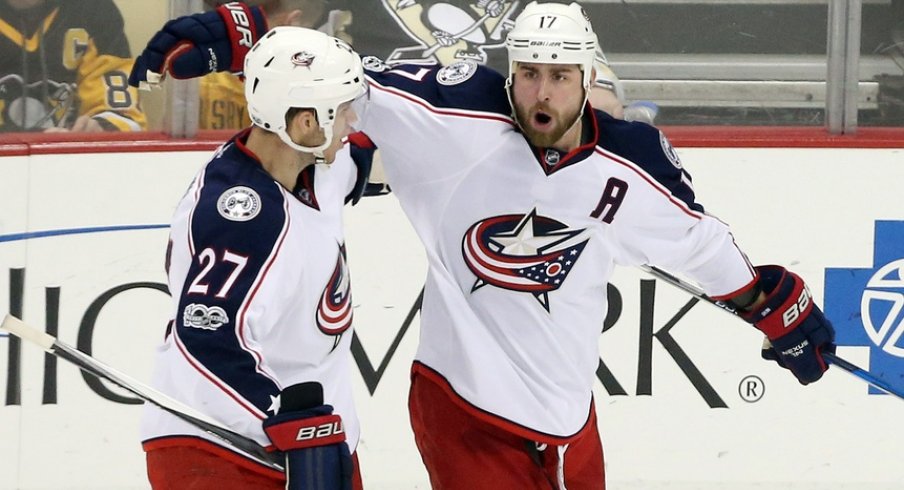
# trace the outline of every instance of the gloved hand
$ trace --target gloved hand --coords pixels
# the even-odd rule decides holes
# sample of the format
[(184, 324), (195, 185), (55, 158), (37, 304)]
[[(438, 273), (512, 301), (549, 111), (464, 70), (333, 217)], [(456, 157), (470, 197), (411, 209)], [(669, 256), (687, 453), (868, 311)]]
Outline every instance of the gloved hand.
[(769, 343), (764, 345), (761, 353), (763, 358), (775, 361), (782, 367), (790, 370), (801, 384), (805, 385), (820, 379), (828, 366), (821, 353), (835, 351), (835, 334), (834, 329), (823, 313), (814, 303), (812, 295), (800, 277), (780, 266), (769, 265), (756, 267), (760, 275), (760, 286), (767, 298), (753, 310), (739, 313), (745, 320), (753, 324), (766, 335)]
[(314, 381), (290, 386), (283, 390), (280, 396), (281, 407), (278, 414), (263, 421), (263, 428), (275, 447), (285, 453), (286, 490), (351, 490), (354, 469), (340, 415), (333, 414), (332, 406), (323, 404), (322, 386)]
[(377, 149), (374, 143), (363, 132), (356, 132), (349, 135), (348, 140), (350, 147), (350, 153), (358, 171), (354, 187), (344, 200), (347, 205), (349, 202), (353, 205), (358, 203), (361, 197), (370, 196), (378, 196), (388, 194), (391, 190), (388, 185), (382, 182), (371, 182), (370, 179), (373, 165), (374, 155)]
[(228, 70), (236, 74), (242, 71), (244, 57), (253, 45), (269, 29), (261, 8), (249, 7), (238, 2), (231, 2), (220, 6), (213, 11), (180, 17), (169, 21), (151, 39), (141, 54), (136, 59), (129, 77), (129, 84), (143, 89), (158, 86), (168, 74), (178, 79), (188, 79), (202, 76), (209, 73)]

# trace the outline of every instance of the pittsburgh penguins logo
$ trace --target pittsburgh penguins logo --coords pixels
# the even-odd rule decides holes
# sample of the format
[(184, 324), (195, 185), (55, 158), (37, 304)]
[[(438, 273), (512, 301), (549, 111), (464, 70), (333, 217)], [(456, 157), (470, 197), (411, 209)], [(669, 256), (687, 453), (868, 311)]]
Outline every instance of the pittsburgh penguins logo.
[(0, 126), (8, 125), (7, 130), (15, 128), (32, 131), (60, 127), (70, 127), (78, 114), (79, 104), (76, 85), (72, 83), (58, 82), (50, 80), (28, 83), (18, 74), (0, 76)]
[(321, 295), (316, 314), (316, 323), (321, 332), (334, 338), (333, 351), (337, 347), (341, 339), (342, 334), (350, 328), (353, 315), (350, 287), (350, 279), (346, 256), (346, 250), (344, 245), (339, 245), (336, 263), (332, 274)]
[(548, 294), (560, 288), (569, 275), (589, 240), (584, 235), (584, 229), (573, 229), (554, 219), (538, 215), (535, 209), (524, 215), (506, 215), (487, 218), (472, 225), (464, 235), (462, 243), (463, 256), (468, 267), (478, 277), (471, 292), (489, 284), (500, 288), (532, 294), (545, 309), (549, 311)]
[(431, 63), (447, 65), (460, 60), (471, 60), (484, 64), (487, 58), (486, 49), (503, 47), (506, 34), (513, 27), (516, 10), (520, 2), (516, 0), (382, 0), (384, 7), (391, 13), (398, 24), (417, 44), (413, 46), (398, 48), (387, 58), (387, 62)]

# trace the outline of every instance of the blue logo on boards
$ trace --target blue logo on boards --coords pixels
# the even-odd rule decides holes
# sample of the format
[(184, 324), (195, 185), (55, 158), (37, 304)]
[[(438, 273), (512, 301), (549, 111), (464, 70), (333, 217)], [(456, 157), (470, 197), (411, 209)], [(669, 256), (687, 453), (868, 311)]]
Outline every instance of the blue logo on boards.
[[(875, 221), (873, 266), (869, 268), (827, 268), (825, 275), (825, 313), (836, 329), (836, 341), (838, 346), (867, 346), (870, 351), (869, 365), (863, 367), (892, 386), (904, 388), (904, 221)], [(868, 391), (875, 394), (884, 392), (871, 386)]]

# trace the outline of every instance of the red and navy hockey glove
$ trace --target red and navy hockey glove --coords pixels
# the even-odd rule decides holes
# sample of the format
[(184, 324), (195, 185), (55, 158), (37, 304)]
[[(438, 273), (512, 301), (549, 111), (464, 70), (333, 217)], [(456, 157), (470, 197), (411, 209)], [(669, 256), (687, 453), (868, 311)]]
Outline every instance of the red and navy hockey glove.
[(801, 384), (805, 385), (820, 379), (828, 367), (821, 353), (835, 351), (835, 333), (833, 327), (813, 300), (812, 294), (799, 276), (779, 266), (769, 265), (756, 268), (760, 276), (760, 288), (767, 295), (765, 301), (754, 310), (741, 313), (742, 318), (753, 324), (766, 335), (772, 347), (765, 345), (761, 354), (765, 359), (774, 360), (781, 366), (791, 371)]
[(345, 197), (345, 203), (354, 205), (358, 203), (361, 197), (386, 195), (392, 191), (387, 184), (378, 182), (370, 182), (369, 178), (372, 169), (374, 156), (377, 148), (367, 135), (362, 132), (356, 132), (349, 135), (348, 140), (350, 148), (350, 154), (358, 170), (355, 184), (353, 190)]
[(345, 434), (340, 416), (333, 413), (332, 406), (323, 404), (322, 386), (314, 381), (290, 386), (283, 390), (280, 396), (281, 407), (278, 414), (263, 421), (263, 428), (277, 449), (284, 452), (287, 483), (286, 490), (352, 490), (353, 463), (345, 438)]
[(167, 74), (179, 79), (188, 79), (202, 76), (212, 72), (225, 71), (240, 73), (243, 67), (244, 57), (253, 45), (269, 29), (261, 8), (249, 7), (239, 2), (232, 2), (222, 5), (213, 11), (185, 16), (170, 20), (151, 39), (141, 54), (136, 59), (129, 78), (129, 85), (143, 88), (158, 85)]

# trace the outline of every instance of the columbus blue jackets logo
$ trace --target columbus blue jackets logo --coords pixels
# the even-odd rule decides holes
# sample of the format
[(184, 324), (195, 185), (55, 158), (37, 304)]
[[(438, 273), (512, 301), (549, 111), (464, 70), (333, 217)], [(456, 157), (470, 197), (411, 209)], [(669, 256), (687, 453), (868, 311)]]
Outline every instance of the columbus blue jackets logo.
[[(870, 356), (867, 369), (874, 375), (893, 386), (904, 389), (904, 221), (876, 221), (872, 267), (859, 268), (828, 268), (825, 273), (825, 314), (832, 321), (836, 331), (836, 343), (840, 346), (865, 346), (869, 348)], [(870, 386), (870, 393), (885, 393)]]
[(472, 292), (486, 285), (532, 294), (545, 309), (549, 311), (548, 294), (560, 288), (576, 263), (589, 239), (584, 236), (583, 229), (573, 229), (554, 219), (537, 215), (535, 209), (525, 215), (505, 215), (488, 218), (474, 224), (465, 233), (462, 244), (463, 255), (467, 265), (477, 277)]
[(471, 60), (484, 64), (488, 58), (485, 49), (504, 47), (505, 35), (513, 25), (515, 12), (520, 2), (515, 0), (382, 0), (384, 7), (392, 14), (399, 25), (418, 45), (398, 48), (386, 60), (391, 62), (423, 63), (449, 65), (458, 60)]
[(353, 314), (351, 299), (349, 270), (347, 265), (345, 245), (340, 245), (336, 263), (332, 274), (321, 295), (316, 314), (316, 323), (321, 332), (327, 335), (335, 337), (333, 349), (339, 344), (342, 335), (351, 325)]
[(291, 61), (294, 65), (302, 67), (306, 67), (310, 68), (313, 63), (315, 59), (315, 55), (312, 54), (305, 51), (300, 52), (296, 53), (291, 57)]

